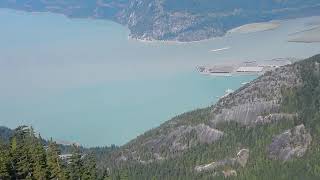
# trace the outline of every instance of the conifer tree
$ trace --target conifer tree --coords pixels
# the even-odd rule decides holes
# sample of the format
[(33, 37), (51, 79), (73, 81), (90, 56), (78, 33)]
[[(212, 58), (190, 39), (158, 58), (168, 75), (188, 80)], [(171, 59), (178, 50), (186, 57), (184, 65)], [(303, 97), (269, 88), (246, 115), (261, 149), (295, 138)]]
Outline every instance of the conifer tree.
[(93, 155), (89, 155), (83, 158), (79, 147), (73, 145), (72, 157), (66, 161), (63, 161), (60, 157), (60, 151), (58, 145), (50, 139), (47, 149), (44, 146), (44, 142), (40, 135), (36, 137), (32, 127), (30, 129), (26, 126), (21, 126), (16, 128), (13, 135), (10, 140), (10, 145), (8, 142), (7, 144), (0, 142), (0, 180), (13, 179), (38, 180), (54, 179), (55, 180), (95, 180), (98, 176), (97, 174), (96, 161)]
[(10, 158), (9, 154), (8, 147), (6, 147), (4, 143), (1, 142), (1, 139), (0, 141), (0, 179), (9, 179), (10, 177), (10, 168), (9, 170), (10, 164)]
[(47, 163), (49, 174), (49, 179), (57, 179), (62, 180), (66, 179), (65, 174), (61, 160), (59, 157), (60, 153), (60, 151), (57, 144), (51, 140), (50, 139), (49, 144), (47, 150)]
[(48, 175), (47, 169), (46, 154), (45, 150), (41, 142), (41, 138), (40, 134), (38, 138), (37, 138), (33, 136), (33, 142), (31, 145), (34, 147), (30, 148), (31, 150), (31, 154), (33, 161), (33, 175), (35, 179), (47, 179)]
[(21, 126), (16, 129), (15, 130), (14, 135), (12, 139), (11, 146), (11, 152), (14, 176), (15, 179), (32, 179), (32, 164), (33, 162), (29, 152), (30, 152), (29, 146), (30, 147), (29, 141), (30, 131), (26, 126)]
[(96, 180), (97, 178), (96, 161), (95, 157), (91, 154), (89, 155), (87, 155), (86, 160), (84, 164), (83, 171), (82, 179), (85, 180)]
[(73, 150), (68, 167), (69, 176), (71, 180), (80, 180), (83, 172), (83, 166), (82, 162), (80, 148), (75, 145), (73, 145)]

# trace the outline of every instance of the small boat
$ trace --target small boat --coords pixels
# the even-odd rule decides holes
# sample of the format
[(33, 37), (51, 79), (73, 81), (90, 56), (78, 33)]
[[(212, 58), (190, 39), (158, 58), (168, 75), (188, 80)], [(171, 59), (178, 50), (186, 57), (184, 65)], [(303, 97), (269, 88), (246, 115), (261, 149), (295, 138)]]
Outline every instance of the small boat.
[(231, 89), (228, 89), (224, 92), (227, 94), (233, 93), (235, 91)]

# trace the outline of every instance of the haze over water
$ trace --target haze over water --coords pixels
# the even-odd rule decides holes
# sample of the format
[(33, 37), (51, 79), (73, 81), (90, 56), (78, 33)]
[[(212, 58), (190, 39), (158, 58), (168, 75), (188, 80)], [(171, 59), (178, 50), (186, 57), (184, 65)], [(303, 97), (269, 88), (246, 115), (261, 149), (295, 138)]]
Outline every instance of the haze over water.
[[(125, 27), (109, 21), (86, 19), (69, 19), (61, 15), (46, 13), (29, 13), (0, 9), (0, 125), (8, 126), (13, 128), (22, 124), (32, 125), (45, 137), (52, 137), (56, 139), (77, 142), (89, 146), (117, 144), (123, 144), (149, 129), (157, 126), (174, 116), (187, 111), (208, 106), (217, 101), (216, 96), (222, 96), (227, 88), (235, 89), (240, 87), (242, 83), (256, 78), (251, 76), (235, 77), (211, 77), (198, 74), (194, 68), (199, 65), (225, 62), (229, 63), (250, 60), (261, 60), (280, 57), (307, 57), (320, 52), (320, 44), (309, 44), (287, 43), (287, 35), (303, 29), (306, 23), (306, 19), (291, 20), (282, 23), (279, 29), (248, 34), (234, 34), (206, 41), (194, 43), (169, 43), (157, 42), (147, 43), (128, 39), (129, 32)], [(220, 49), (226, 47), (231, 47), (222, 51), (212, 52), (211, 49)], [(317, 18), (307, 18), (310, 22)]]

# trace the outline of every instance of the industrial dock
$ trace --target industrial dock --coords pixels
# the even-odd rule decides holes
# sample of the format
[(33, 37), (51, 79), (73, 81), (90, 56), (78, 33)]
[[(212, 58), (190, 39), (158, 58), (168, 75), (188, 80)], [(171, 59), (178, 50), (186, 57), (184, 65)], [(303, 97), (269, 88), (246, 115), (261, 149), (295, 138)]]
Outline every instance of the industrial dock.
[(206, 75), (219, 76), (223, 76), (244, 75), (261, 75), (268, 71), (272, 70), (276, 68), (290, 64), (291, 64), (296, 61), (297, 61), (297, 59), (291, 58), (278, 58), (274, 59), (261, 61), (245, 61), (241, 63), (237, 64), (233, 64), (229, 65), (225, 64), (209, 65), (198, 66), (197, 68), (200, 73)]

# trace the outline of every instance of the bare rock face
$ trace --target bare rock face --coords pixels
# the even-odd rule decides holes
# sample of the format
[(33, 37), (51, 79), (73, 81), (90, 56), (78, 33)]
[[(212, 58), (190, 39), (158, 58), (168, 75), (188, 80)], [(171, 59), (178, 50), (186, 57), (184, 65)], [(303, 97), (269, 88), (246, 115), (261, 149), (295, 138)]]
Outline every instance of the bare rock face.
[(281, 113), (272, 113), (274, 114), (269, 114), (265, 116), (258, 116), (255, 122), (255, 124), (259, 125), (268, 124), (280, 121), (284, 119), (289, 120), (293, 120), (299, 116), (297, 114)]
[(219, 101), (213, 108), (212, 113), (212, 118), (211, 122), (213, 127), (217, 124), (222, 122), (226, 122), (233, 121), (248, 126), (256, 125), (256, 123), (266, 123), (278, 120), (282, 118), (292, 118), (291, 115), (280, 114), (280, 107), (282, 100), (282, 89), (293, 88), (298, 87), (302, 85), (301, 77), (299, 77), (298, 68), (296, 65), (292, 65), (279, 68), (273, 71), (267, 72), (262, 76), (256, 80), (250, 83), (236, 91), (221, 99)]
[[(236, 167), (237, 166), (245, 167), (249, 157), (249, 150), (247, 149), (242, 149), (236, 154), (238, 155), (234, 158), (228, 158), (207, 164), (203, 165), (200, 165), (195, 167), (195, 171), (199, 173), (203, 172), (214, 171), (218, 169), (219, 168), (226, 166)], [(225, 172), (221, 172), (224, 174), (225, 174)], [(235, 173), (230, 173), (233, 174)]]
[(233, 106), (229, 109), (223, 109), (220, 111), (222, 112), (217, 114), (214, 118), (214, 123), (233, 121), (234, 121), (244, 125), (249, 125), (253, 124), (258, 117), (262, 114), (267, 113), (278, 112), (280, 107), (280, 105), (276, 102), (278, 101), (262, 101), (260, 102), (255, 102), (238, 105)]
[[(197, 125), (183, 125), (172, 127), (168, 130), (164, 131), (158, 131), (156, 135), (151, 136), (143, 141), (138, 145), (132, 143), (136, 146), (131, 146), (132, 144), (127, 145), (123, 152), (127, 158), (135, 160), (144, 164), (152, 162), (156, 160), (163, 160), (169, 157), (173, 157), (178, 155), (182, 152), (190, 148), (200, 144), (209, 144), (213, 143), (223, 137), (224, 133), (221, 131), (214, 129), (207, 125), (202, 123)], [(170, 154), (161, 154), (165, 151)], [(143, 156), (148, 153), (148, 157)]]
[(159, 152), (161, 147), (169, 145), (168, 149), (169, 148), (171, 152), (177, 152), (182, 151), (193, 146), (194, 146), (199, 143), (201, 144), (205, 144), (205, 143), (209, 144), (219, 139), (223, 136), (223, 132), (220, 131), (212, 128), (204, 124), (199, 124), (195, 126), (180, 126), (168, 134), (166, 134), (150, 141), (146, 142), (145, 146), (154, 148), (155, 152)]
[(205, 143), (210, 144), (221, 138), (223, 136), (223, 132), (212, 128), (208, 126), (203, 124), (200, 124), (194, 127), (194, 128), (197, 134), (197, 137), (200, 143), (203, 144)]
[(292, 129), (288, 130), (277, 136), (273, 138), (272, 142), (267, 148), (267, 150), (269, 158), (276, 160), (287, 161), (295, 157), (301, 157), (305, 154), (307, 150), (309, 145), (311, 144), (312, 138), (309, 132), (308, 132), (303, 124), (297, 126)]

